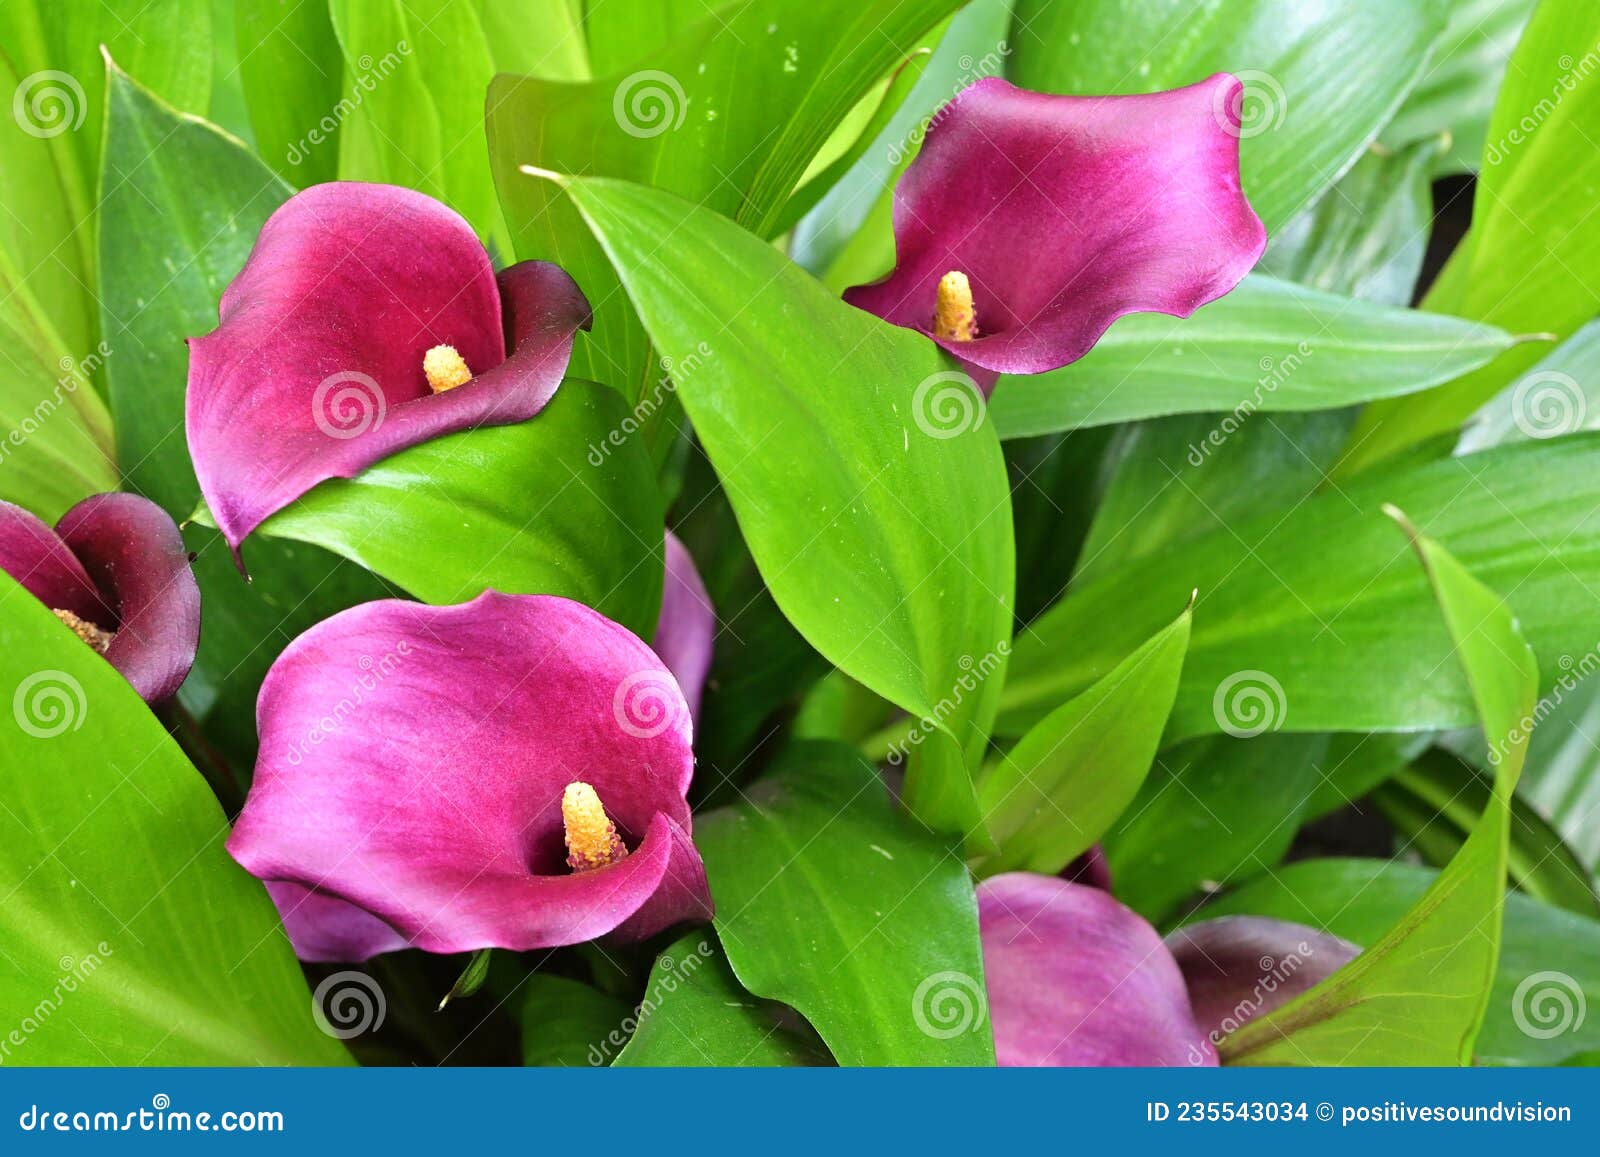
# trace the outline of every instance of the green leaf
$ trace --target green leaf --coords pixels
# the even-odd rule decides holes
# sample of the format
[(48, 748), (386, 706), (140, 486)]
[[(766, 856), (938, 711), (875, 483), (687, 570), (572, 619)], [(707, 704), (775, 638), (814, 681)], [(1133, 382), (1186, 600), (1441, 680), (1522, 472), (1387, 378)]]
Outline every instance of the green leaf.
[[(1470, 835), (1489, 802), (1493, 780), (1449, 752), (1436, 749), (1426, 753), (1375, 791), (1374, 801), (1403, 838), (1404, 846), (1413, 847), (1426, 861), (1439, 867), (1449, 862)], [(1534, 898), (1591, 917), (1600, 917), (1600, 901), (1589, 873), (1557, 833), (1519, 794), (1512, 801), (1507, 872), (1511, 883)]]
[(1412, 300), (1427, 249), (1433, 211), (1431, 168), (1442, 144), (1438, 138), (1430, 138), (1394, 151), (1372, 147), (1329, 191), (1272, 237), (1258, 270), (1328, 292), (1394, 306), (1404, 306)]
[(1138, 797), (1126, 810), (1126, 819), (1107, 833), (1104, 846), (1119, 900), (1153, 921), (1163, 920), (1201, 886), (1226, 885), (1277, 864), (1288, 851), (1314, 790), (1328, 772), (1328, 735), (1268, 734), (1245, 740), (1224, 736), (1192, 741), (1160, 754)]
[(621, 436), (630, 415), (614, 390), (569, 378), (538, 417), (516, 425), (464, 431), (411, 447), (373, 465), (355, 478), (328, 480), (262, 524), (257, 534), (315, 544), (361, 565), (427, 602), (451, 603), (468, 600), (485, 590), (562, 595), (588, 604), (647, 639), (653, 632), (662, 599), (663, 511), (650, 460), (639, 438)]
[(1600, 354), (1600, 322), (1590, 322), (1553, 349), (1474, 414), (1455, 448), (1458, 454), (1473, 453), (1489, 447), (1530, 440), (1542, 440), (1600, 426), (1600, 376), (1593, 372)]
[[(119, 70), (110, 69), (105, 157), (105, 198), (101, 211), (103, 325), (114, 354), (104, 367), (117, 427), (118, 455), (127, 466), (130, 486), (161, 504), (175, 518), (186, 517), (200, 498), (186, 447), (183, 416), (188, 353), (181, 338), (214, 329), (222, 290), (243, 265), (263, 222), (291, 190), (235, 139), (166, 105)], [(202, 594), (206, 620), (195, 667), (181, 692), (184, 701), (223, 748), (247, 765), (254, 756), (254, 699), (267, 667), (291, 638), (339, 609), (391, 593), (360, 569), (312, 548), (258, 539), (248, 548), (255, 582), (242, 582), (219, 535), (192, 528), (186, 533)]]
[(1118, 320), (1089, 354), (1067, 367), (1039, 375), (1001, 378), (990, 409), (1002, 437), (1009, 438), (1175, 413), (1230, 410), (1235, 424), (1256, 411), (1320, 410), (1426, 389), (1485, 364), (1511, 347), (1512, 339), (1501, 330), (1428, 313), (1361, 302), (1260, 275), (1251, 275), (1233, 292), (1183, 320), (1158, 314), (1133, 314)]
[[(859, 101), (916, 48), (923, 35), (958, 6), (959, 0), (773, 0), (696, 13), (665, 42), (656, 43), (647, 18), (634, 42), (644, 54), (597, 52), (597, 79), (579, 86), (513, 76), (496, 77), (488, 98), (488, 134), (495, 177), (518, 257), (556, 260), (572, 273), (596, 308), (594, 330), (579, 341), (571, 372), (613, 385), (630, 398), (638, 396), (649, 375), (649, 343), (602, 250), (588, 238), (574, 209), (553, 186), (528, 180), (519, 167), (528, 164), (567, 173), (628, 179), (663, 189), (725, 214), (763, 237), (771, 234), (783, 208), (812, 159)], [(702, 335), (685, 346), (659, 348), (669, 358), (685, 357)]]
[(657, 346), (668, 351), (704, 347), (711, 352), (678, 383), (678, 394), (733, 504), (741, 531), (778, 605), (807, 641), (837, 667), (914, 716), (930, 720), (906, 784), (907, 803), (925, 822), (943, 831), (973, 831), (977, 818), (970, 772), (984, 746), (1010, 641), (1013, 556), (1008, 489), (999, 448), (967, 379), (952, 372), (932, 342), (841, 303), (767, 244), (715, 214), (653, 189), (605, 179), (559, 178), (607, 253)]
[(460, 975), (439, 1003), (437, 1011), (443, 1011), (452, 1001), (470, 996), (479, 991), (488, 978), (492, 957), (492, 949), (484, 948), (473, 953)]
[(0, 915), (0, 999), (17, 1031), (0, 1044), (4, 1063), (32, 1065), (260, 1065), (349, 1063), (344, 1048), (314, 1026), (311, 995), (264, 889), (232, 861), (223, 848), (228, 824), (203, 780), (123, 679), (8, 577), (0, 575), (0, 695), (10, 709), (0, 713), (0, 874), (7, 884)]
[[(1600, 589), (1600, 480), (1590, 466), (1600, 438), (1582, 434), (1407, 467), (1327, 490), (1289, 510), (1265, 513), (1106, 572), (1074, 589), (1016, 639), (996, 731), (1015, 736), (1076, 691), (1088, 686), (1168, 620), (1169, 608), (1199, 587), (1192, 638), (1166, 741), (1222, 732), (1420, 730), (1469, 726), (1476, 719), (1468, 685), (1451, 658), (1453, 647), (1434, 613), (1427, 586), (1395, 542), (1379, 507), (1392, 501), (1509, 601), (1545, 670), (1554, 673), (1562, 655), (1579, 656), (1592, 649), (1593, 590)], [(1244, 709), (1252, 703), (1266, 709), (1252, 718)]]
[(1426, 72), (1380, 136), (1391, 149), (1447, 133), (1452, 140), (1440, 172), (1474, 172), (1480, 164), (1488, 133), (1488, 124), (1512, 54), (1536, 0), (1458, 0), (1452, 5), (1447, 26), (1435, 42)]
[(633, 1009), (621, 1000), (581, 982), (558, 975), (535, 973), (523, 981), (519, 1018), (521, 1022), (523, 1063), (528, 1066), (572, 1067), (604, 1066), (628, 1040), (623, 1028), (633, 1017)]
[[(1593, 190), (1600, 181), (1600, 153), (1590, 142), (1600, 138), (1600, 91), (1574, 73), (1571, 51), (1600, 42), (1600, 8), (1586, 0), (1545, 0), (1536, 10), (1515, 53), (1491, 121), (1484, 165), (1475, 195), (1472, 233), (1451, 264), (1449, 276), (1424, 304), (1520, 333), (1570, 335), (1600, 312), (1600, 217), (1592, 213)], [(1434, 435), (1452, 431), (1477, 408), (1541, 357), (1545, 350), (1530, 344), (1451, 384), (1407, 400), (1371, 407), (1352, 437), (1351, 473)]]
[(706, 929), (686, 934), (663, 952), (653, 966), (632, 1037), (612, 1062), (615, 1067), (784, 1067), (818, 1063), (816, 1059), (794, 1035), (779, 1026), (773, 1006), (753, 999), (738, 983), (715, 936)]
[[(1600, 1047), (1600, 1020), (1592, 1012), (1600, 1003), (1600, 923), (1513, 893), (1505, 897), (1499, 964), (1492, 995), (1475, 1050), (1479, 1063), (1549, 1065)], [(1263, 915), (1323, 928), (1358, 945), (1373, 945), (1420, 901), (1439, 876), (1433, 870), (1401, 862), (1327, 859), (1293, 863), (1204, 907), (1193, 918), (1238, 914)], [(1438, 991), (1441, 981), (1430, 979), (1428, 990)]]
[(1241, 163), (1245, 192), (1272, 234), (1310, 203), (1355, 161), (1426, 71), (1428, 51), (1444, 27), (1448, 6), (1443, 0), (1416, 0), (1401, 4), (1374, 4), (1366, 0), (1338, 0), (1317, 4), (1286, 4), (1273, 0), (1234, 0), (1198, 6), (1190, 0), (1144, 0), (1134, 19), (1125, 0), (1017, 0), (1011, 78), (1025, 89), (1086, 95), (1158, 91), (1192, 83), (1223, 70), (1243, 80)]
[(1539, 680), (1537, 664), (1508, 606), (1450, 555), (1395, 514), (1409, 535), (1432, 585), (1460, 661), (1467, 674), (1496, 767), (1493, 790), (1469, 838), (1418, 902), (1355, 960), (1301, 996), (1225, 1038), (1218, 1050), (1227, 1062), (1257, 1064), (1468, 1064), (1489, 1003), (1498, 960), (1512, 799), (1523, 764)]
[(699, 816), (695, 833), (717, 906), (716, 928), (739, 981), (752, 993), (793, 1006), (814, 1026), (842, 1065), (992, 1065), (993, 1045), (987, 1021), (975, 896), (970, 878), (954, 847), (896, 812), (876, 770), (851, 749), (831, 743), (803, 743), (792, 746), (736, 805)]
[(1000, 851), (982, 864), (983, 875), (1022, 869), (1053, 876), (1102, 837), (1135, 797), (1149, 770), (1170, 712), (1190, 634), (1191, 611), (1187, 606), (1180, 616), (1083, 693), (1063, 704), (1030, 729), (1009, 752), (1003, 753), (988, 765), (979, 784), (979, 799), (986, 825)]
[(349, 111), (340, 101), (354, 102), (358, 87), (345, 92), (343, 62), (326, 3), (291, 0), (234, 0), (239, 74), (259, 155), (282, 177), (298, 188), (333, 180), (338, 176), (339, 128)]

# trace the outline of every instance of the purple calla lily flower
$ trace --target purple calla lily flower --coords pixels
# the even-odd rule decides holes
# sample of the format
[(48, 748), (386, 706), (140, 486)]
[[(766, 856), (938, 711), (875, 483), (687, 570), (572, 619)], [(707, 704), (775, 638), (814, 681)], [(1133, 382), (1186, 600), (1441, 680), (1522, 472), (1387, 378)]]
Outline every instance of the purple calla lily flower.
[(556, 265), (530, 260), (496, 274), (483, 247), (461, 216), (421, 193), (386, 185), (339, 182), (311, 187), (287, 200), (266, 222), (247, 263), (221, 297), (219, 328), (192, 341), (186, 409), (188, 442), (202, 494), (237, 560), (239, 543), (263, 520), (325, 479), (351, 477), (382, 457), (448, 432), (524, 421), (543, 409), (564, 376), (576, 330), (590, 325), (590, 307), (570, 277)]
[(693, 770), (689, 707), (667, 667), (640, 639), (586, 606), (555, 596), (508, 596), (489, 591), (469, 603), (441, 608), (400, 601), (373, 602), (336, 615), (295, 639), (270, 669), (257, 706), (261, 746), (253, 786), (227, 846), (236, 860), (269, 885), (302, 958), (354, 960), (408, 945), (443, 954), (493, 947), (527, 950), (575, 943), (606, 935), (638, 940), (684, 920), (709, 919), (711, 904), (685, 798)]
[(1216, 1065), (1215, 1046), (1196, 1020), (1180, 970), (1158, 934), (1146, 921), (1098, 888), (1031, 873), (1007, 873), (982, 881), (977, 890), (986, 982), (998, 1063), (1004, 1066), (1141, 1066)]
[(1361, 948), (1341, 938), (1300, 924), (1261, 917), (1235, 916), (1193, 923), (1167, 936), (1166, 943), (1183, 974), (1197, 1020), (1216, 1043), (1257, 1017), (1271, 1012), (1320, 983), (1361, 953)]
[(678, 538), (668, 530), (665, 540), (665, 579), (661, 611), (652, 647), (677, 680), (688, 704), (692, 721), (697, 723), (704, 685), (712, 662), (715, 630), (715, 611), (690, 553)]
[(172, 519), (157, 504), (131, 493), (105, 493), (84, 499), (64, 514), (54, 530), (23, 508), (0, 501), (0, 567), (121, 673), (147, 703), (159, 703), (177, 692), (194, 662), (200, 629), (200, 594), (182, 538)]
[(1238, 166), (1241, 83), (1230, 75), (1220, 74), (1182, 89), (1145, 95), (1082, 97), (1030, 93), (995, 77), (977, 81), (935, 114), (921, 152), (899, 181), (893, 198), (897, 266), (883, 281), (847, 290), (845, 300), (894, 324), (924, 332), (961, 362), (987, 394), (998, 373), (1033, 374), (1058, 368), (1083, 357), (1116, 318), (1133, 311), (1154, 311), (1183, 316), (1232, 289), (1257, 261), (1266, 244), (1265, 230), (1242, 192)]

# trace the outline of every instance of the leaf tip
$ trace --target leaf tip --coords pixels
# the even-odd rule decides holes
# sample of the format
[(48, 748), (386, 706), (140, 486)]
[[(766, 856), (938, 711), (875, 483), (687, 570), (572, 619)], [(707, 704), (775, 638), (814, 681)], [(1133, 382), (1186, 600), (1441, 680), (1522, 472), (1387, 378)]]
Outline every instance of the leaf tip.
[(539, 179), (548, 180), (565, 187), (569, 180), (568, 176), (555, 171), (528, 164), (519, 166), (519, 171), (525, 174)]

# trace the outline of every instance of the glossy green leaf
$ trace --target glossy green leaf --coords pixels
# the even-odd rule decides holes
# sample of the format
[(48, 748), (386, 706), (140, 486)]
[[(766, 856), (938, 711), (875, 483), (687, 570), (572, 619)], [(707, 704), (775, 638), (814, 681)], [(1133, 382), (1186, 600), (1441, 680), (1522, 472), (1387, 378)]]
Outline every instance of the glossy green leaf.
[(1010, 76), (1019, 85), (1035, 90), (1088, 95), (1162, 90), (1192, 83), (1224, 70), (1243, 80), (1241, 161), (1244, 189), (1272, 234), (1332, 184), (1358, 157), (1425, 72), (1429, 49), (1444, 27), (1449, 5), (1443, 0), (1414, 0), (1401, 4), (1378, 4), (1365, 0), (1337, 0), (1316, 4), (1286, 4), (1273, 0), (1144, 0), (1133, 19), (1125, 0), (1018, 0)]
[(1054, 876), (1104, 835), (1135, 797), (1151, 767), (1174, 699), (1190, 633), (1190, 611), (1187, 607), (1179, 617), (1084, 692), (1054, 710), (987, 766), (979, 784), (979, 800), (987, 827), (1000, 851), (981, 865), (984, 875), (1021, 869)]
[(1511, 338), (1501, 330), (1438, 315), (1362, 302), (1253, 274), (1233, 292), (1183, 320), (1158, 314), (1134, 314), (1118, 320), (1089, 354), (1067, 367), (1041, 375), (1001, 378), (990, 409), (1001, 436), (1008, 438), (1174, 413), (1229, 411), (1235, 424), (1256, 411), (1320, 410), (1427, 389), (1486, 363), (1511, 347)]
[(1245, 740), (1222, 736), (1188, 742), (1158, 755), (1140, 793), (1105, 837), (1104, 847), (1118, 899), (1155, 922), (1170, 916), (1194, 891), (1232, 883), (1277, 864), (1289, 848), (1315, 788), (1327, 773), (1329, 742), (1327, 735), (1269, 734)]
[(895, 810), (877, 771), (852, 750), (837, 744), (802, 743), (792, 746), (736, 805), (699, 816), (695, 831), (717, 907), (716, 927), (734, 971), (749, 992), (793, 1006), (816, 1028), (841, 1065), (991, 1065), (995, 1054), (987, 1020), (974, 888), (955, 847)]
[(1076, 691), (1087, 686), (1168, 620), (1169, 608), (1199, 587), (1192, 637), (1167, 740), (1222, 732), (1419, 730), (1469, 726), (1475, 721), (1471, 697), (1421, 576), (1398, 548), (1380, 506), (1393, 501), (1493, 589), (1504, 590), (1545, 671), (1594, 647), (1591, 614), (1600, 579), (1600, 480), (1590, 466), (1600, 440), (1583, 434), (1422, 464), (1328, 489), (1287, 512), (1270, 512), (1114, 569), (1074, 590), (1016, 638), (997, 731), (1015, 736)]
[(648, 639), (653, 631), (661, 603), (663, 512), (650, 460), (638, 438), (607, 438), (623, 428), (629, 414), (616, 392), (589, 382), (568, 379), (537, 418), (516, 425), (464, 431), (414, 446), (375, 464), (355, 478), (328, 480), (265, 522), (256, 534), (312, 543), (361, 565), (423, 600), (435, 603), (463, 602), (490, 588), (507, 593), (557, 594), (586, 603)]
[(343, 60), (326, 3), (297, 0), (235, 0), (235, 30), (239, 49), (238, 70), (259, 155), (281, 176), (297, 188), (335, 179), (338, 173), (339, 129), (350, 108), (361, 89), (353, 84), (346, 89)]
[[(1442, 293), (1437, 287), (1425, 304), (1518, 333), (1570, 335), (1600, 310), (1600, 217), (1592, 213), (1593, 191), (1600, 182), (1600, 153), (1590, 142), (1600, 138), (1600, 89), (1580, 80), (1571, 54), (1600, 43), (1600, 8), (1585, 0), (1545, 0), (1536, 10), (1518, 46), (1494, 111), (1474, 206), (1472, 231)], [(1374, 463), (1430, 436), (1451, 431), (1507, 383), (1541, 358), (1545, 350), (1530, 344), (1449, 385), (1403, 401), (1370, 408), (1353, 437), (1350, 471)]]
[(658, 191), (614, 180), (559, 178), (609, 256), (658, 348), (711, 351), (679, 384), (679, 395), (733, 505), (741, 531), (778, 605), (803, 636), (830, 662), (915, 717), (927, 719), (906, 786), (907, 804), (930, 825), (945, 831), (972, 831), (977, 819), (970, 772), (983, 748), (1009, 646), (1013, 559), (1008, 488), (997, 441), (966, 379), (956, 381), (933, 343), (843, 304), (769, 246), (720, 216)]
[[(1475, 1051), (1479, 1063), (1549, 1065), (1600, 1047), (1600, 1020), (1592, 1012), (1600, 1003), (1600, 923), (1513, 893), (1506, 896), (1498, 971)], [(1420, 901), (1439, 876), (1434, 870), (1399, 862), (1330, 859), (1291, 864), (1202, 908), (1197, 919), (1238, 913), (1269, 916), (1324, 928), (1359, 945), (1373, 945)], [(1441, 982), (1434, 978), (1428, 988), (1437, 989)]]
[[(1450, 753), (1436, 748), (1394, 776), (1374, 793), (1374, 800), (1401, 836), (1404, 846), (1413, 847), (1425, 861), (1440, 867), (1447, 863), (1471, 834), (1490, 799), (1492, 779)], [(1600, 917), (1600, 902), (1591, 876), (1555, 830), (1519, 795), (1512, 799), (1507, 868), (1509, 882), (1534, 898), (1593, 918)]]
[[(648, 377), (649, 343), (602, 250), (588, 238), (579, 217), (554, 186), (528, 180), (519, 167), (529, 164), (566, 173), (629, 179), (661, 188), (724, 214), (766, 237), (808, 165), (835, 129), (877, 82), (911, 53), (925, 33), (959, 5), (957, 0), (771, 0), (702, 12), (638, 58), (607, 54), (606, 71), (584, 85), (565, 85), (527, 77), (497, 76), (488, 98), (488, 132), (495, 177), (518, 257), (555, 259), (571, 272), (596, 308), (595, 330), (579, 342), (572, 371), (638, 396)], [(684, 347), (659, 347), (667, 358), (683, 359), (704, 335), (698, 335)]]
[(1493, 789), (1468, 839), (1416, 904), (1356, 959), (1301, 996), (1223, 1039), (1218, 1049), (1226, 1062), (1256, 1064), (1468, 1064), (1487, 1009), (1498, 961), (1512, 800), (1526, 754), (1527, 736), (1539, 685), (1538, 667), (1509, 607), (1440, 546), (1420, 535), (1399, 514), (1429, 579), (1473, 693), (1495, 767)]
[(1471, 417), (1455, 449), (1460, 455), (1519, 441), (1542, 440), (1600, 426), (1600, 322), (1590, 322), (1553, 349), (1487, 403)]
[(122, 678), (9, 578), (0, 573), (0, 693), (11, 709), (0, 713), (0, 877), (7, 882), (0, 910), (0, 1001), (16, 1030), (0, 1043), (0, 1056), (7, 1065), (231, 1065), (348, 1063), (343, 1046), (316, 1028), (310, 992), (264, 889), (232, 861), (223, 848), (228, 824), (205, 782)]
[(1426, 71), (1381, 134), (1386, 145), (1393, 148), (1448, 133), (1450, 143), (1441, 170), (1448, 172), (1476, 171), (1481, 161), (1496, 96), (1506, 75), (1508, 61), (1537, 0), (1457, 0), (1451, 6), (1448, 23), (1434, 45)]
[(779, 1025), (774, 1006), (750, 996), (738, 983), (713, 932), (703, 929), (688, 933), (667, 948), (655, 962), (642, 1000), (633, 1035), (612, 1063), (618, 1067), (783, 1067), (817, 1063), (800, 1040)]
[[(105, 374), (117, 423), (118, 454), (127, 467), (130, 486), (158, 502), (176, 518), (186, 518), (200, 497), (183, 435), (187, 350), (181, 338), (214, 329), (221, 292), (245, 262), (263, 221), (291, 192), (262, 162), (211, 124), (179, 114), (118, 70), (111, 71), (105, 156), (107, 194), (100, 212), (103, 273), (101, 292), (105, 334), (115, 353), (106, 360)], [(247, 548), (255, 578), (249, 585), (240, 578), (219, 535), (191, 527), (186, 534), (202, 591), (205, 621), (196, 665), (180, 694), (226, 752), (247, 763), (253, 758), (255, 693), (271, 661), (294, 636), (342, 607), (392, 593), (359, 569), (313, 548), (256, 539)]]
[(628, 1004), (587, 984), (563, 976), (535, 973), (522, 982), (520, 1012), (523, 1063), (528, 1066), (573, 1067), (597, 1067), (609, 1064), (627, 1042), (626, 1026), (631, 1022), (635, 1012)]

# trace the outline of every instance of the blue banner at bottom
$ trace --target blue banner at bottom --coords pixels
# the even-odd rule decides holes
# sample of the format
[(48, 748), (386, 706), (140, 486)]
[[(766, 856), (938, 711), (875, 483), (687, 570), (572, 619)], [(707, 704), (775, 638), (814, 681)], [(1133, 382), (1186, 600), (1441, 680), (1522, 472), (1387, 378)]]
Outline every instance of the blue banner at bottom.
[(822, 1152), (994, 1151), (1022, 1145), (1069, 1153), (1094, 1145), (1181, 1145), (1183, 1153), (1238, 1151), (1241, 1144), (1282, 1143), (1297, 1155), (1351, 1147), (1412, 1150), (1419, 1144), (1583, 1144), (1589, 1152), (1600, 1135), (1600, 1080), (1593, 1069), (1353, 1070), (584, 1070), (571, 1069), (137, 1070), (0, 1069), (0, 1153), (20, 1154), (58, 1149), (120, 1151), (237, 1145), (303, 1153), (439, 1146), (506, 1146), (519, 1155), (685, 1151), (693, 1154)]

